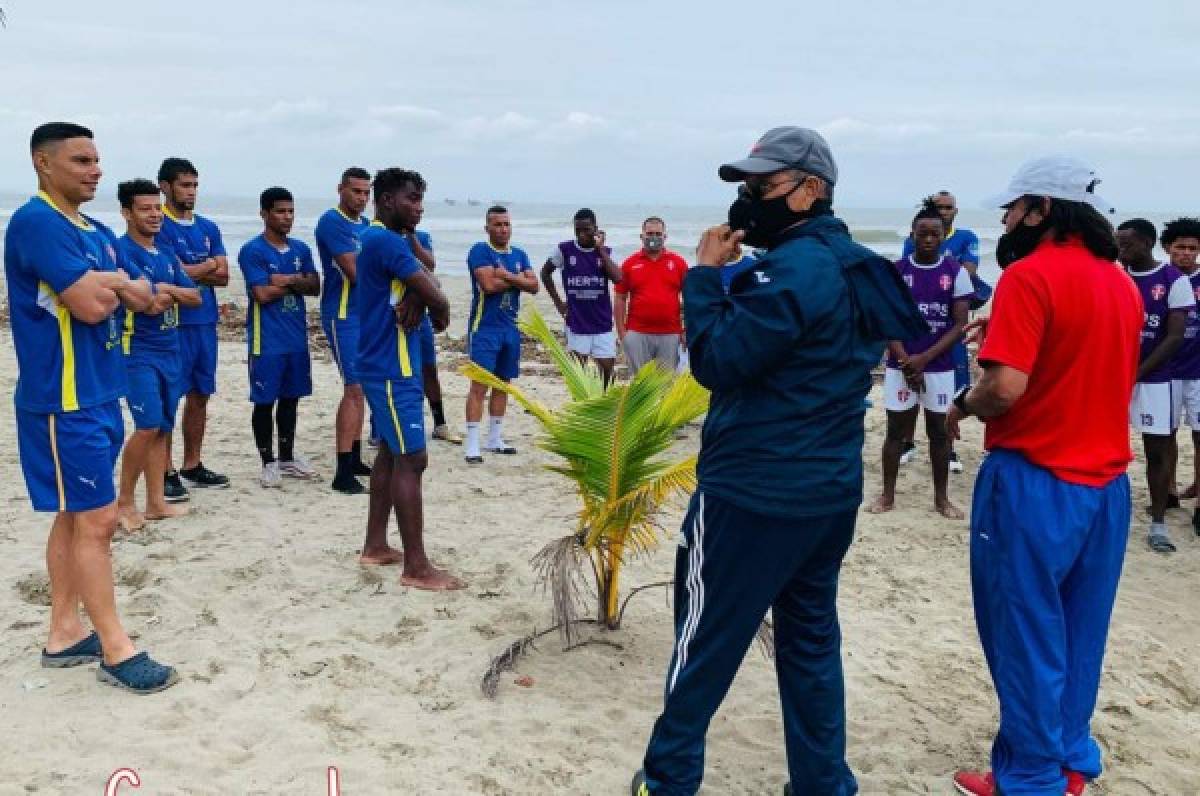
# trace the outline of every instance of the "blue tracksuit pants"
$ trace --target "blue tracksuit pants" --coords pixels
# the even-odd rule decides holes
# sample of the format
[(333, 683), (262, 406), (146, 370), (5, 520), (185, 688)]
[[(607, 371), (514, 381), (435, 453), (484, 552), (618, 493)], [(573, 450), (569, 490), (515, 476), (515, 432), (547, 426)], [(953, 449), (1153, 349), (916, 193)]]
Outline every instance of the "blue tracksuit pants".
[(975, 487), (971, 519), (971, 577), (978, 632), (1000, 703), (1000, 726), (992, 749), (992, 766), (1004, 796), (1061, 796), (1065, 789), (1064, 767), (1093, 778), (1101, 772), (1100, 748), (1090, 735), (1090, 720), (1096, 701), (1108, 628), (1123, 561), (1130, 522), (1130, 483), (1124, 473), (1100, 489), (1066, 482), (1013, 451), (993, 450), (982, 464)]
[(684, 540), (677, 552), (675, 578), (675, 646), (667, 676), (664, 711), (655, 723), (643, 763), (651, 793), (678, 796), (695, 794), (702, 781), (706, 732), (767, 612), (772, 610), (778, 679), (792, 792), (809, 796), (850, 796), (857, 793), (857, 783), (845, 760), (845, 707), (836, 596), (841, 562), (852, 540), (857, 511), (852, 510), (818, 517), (782, 518), (749, 513), (715, 497), (695, 494), (683, 526)]

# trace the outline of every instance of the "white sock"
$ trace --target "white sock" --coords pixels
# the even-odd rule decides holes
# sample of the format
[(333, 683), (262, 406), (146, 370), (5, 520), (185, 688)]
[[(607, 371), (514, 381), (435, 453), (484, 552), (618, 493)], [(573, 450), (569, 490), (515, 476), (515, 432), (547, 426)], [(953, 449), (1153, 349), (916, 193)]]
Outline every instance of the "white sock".
[(492, 449), (499, 449), (505, 447), (502, 435), (503, 417), (491, 417), (489, 420), (489, 428), (488, 447)]
[(480, 422), (466, 422), (465, 456), (470, 457), (477, 457), (481, 455), (480, 449), (479, 432)]

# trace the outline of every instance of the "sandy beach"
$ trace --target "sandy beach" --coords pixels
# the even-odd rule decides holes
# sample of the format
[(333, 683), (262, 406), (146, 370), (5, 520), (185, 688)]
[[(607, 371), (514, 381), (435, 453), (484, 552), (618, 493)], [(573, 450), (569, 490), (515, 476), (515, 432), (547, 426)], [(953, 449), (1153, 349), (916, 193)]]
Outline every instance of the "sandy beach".
[[(193, 491), (190, 516), (119, 537), (114, 550), (120, 610), (140, 644), (179, 669), (184, 682), (163, 694), (140, 699), (96, 683), (93, 667), (55, 672), (38, 667), (48, 603), (43, 556), (49, 517), (30, 510), (16, 455), (13, 411), (0, 411), (0, 437), (11, 441), (0, 461), (0, 629), (0, 794), (100, 794), (114, 769), (136, 769), (145, 794), (325, 794), (327, 766), (337, 766), (343, 794), (623, 794), (658, 711), (672, 637), (670, 609), (663, 592), (647, 592), (633, 600), (622, 630), (600, 634), (607, 642), (563, 652), (556, 637), (546, 637), (501, 683), (495, 701), (482, 696), (479, 682), (493, 655), (549, 619), (548, 601), (537, 592), (529, 560), (546, 542), (570, 530), (575, 496), (562, 478), (543, 469), (551, 458), (535, 448), (536, 424), (521, 411), (511, 411), (506, 433), (522, 454), (467, 467), (459, 448), (432, 441), (425, 483), (426, 539), (435, 561), (469, 580), (467, 591), (437, 595), (401, 588), (395, 569), (363, 569), (357, 564), (367, 500), (331, 492), (334, 413), (342, 385), (321, 341), (314, 341), (314, 396), (301, 402), (298, 450), (319, 465), (321, 480), (261, 489), (246, 396), (245, 344), (223, 341), (203, 460), (232, 479), (229, 491)], [(841, 605), (848, 698), (849, 756), (864, 794), (949, 794), (955, 768), (985, 766), (997, 708), (974, 630), (968, 575), (967, 525), (935, 514), (922, 431), (918, 460), (902, 469), (895, 512), (878, 516), (864, 514), (842, 578)], [(1200, 622), (1200, 544), (1184, 511), (1168, 515), (1179, 553), (1168, 558), (1144, 546), (1146, 494), (1139, 442), (1130, 474), (1135, 487), (1134, 521), (1094, 725), (1109, 770), (1088, 792), (1116, 796), (1200, 793)], [(710, 730), (705, 794), (778, 794), (787, 777), (773, 666), (754, 648)], [(982, 451), (982, 426), (970, 420), (958, 448), (967, 472), (951, 476), (952, 498), (966, 511)], [(456, 373), (459, 345), (439, 336), (447, 414), (461, 427), (466, 381)], [(673, 565), (673, 539), (627, 569), (626, 586), (668, 579)], [(877, 492), (884, 417), (878, 395), (867, 420), (867, 498)], [(545, 401), (560, 401), (565, 392), (546, 368), (530, 362), (521, 383)], [(452, 337), (462, 337), (469, 289), (463, 278), (451, 278)], [(11, 396), (16, 377), (10, 333), (0, 332), (0, 391)], [(1192, 470), (1191, 444), (1181, 434), (1181, 482)], [(699, 430), (692, 429), (680, 448), (698, 446)], [(683, 512), (669, 511), (664, 526), (675, 529)]]

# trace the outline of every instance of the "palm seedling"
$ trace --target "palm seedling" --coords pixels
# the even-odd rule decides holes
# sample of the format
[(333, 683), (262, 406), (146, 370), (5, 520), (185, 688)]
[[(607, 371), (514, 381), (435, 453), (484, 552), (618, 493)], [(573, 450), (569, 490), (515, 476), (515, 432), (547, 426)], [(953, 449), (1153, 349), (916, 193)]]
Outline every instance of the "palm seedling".
[(547, 468), (568, 478), (578, 491), (581, 507), (573, 533), (549, 543), (532, 559), (540, 580), (552, 597), (554, 623), (569, 646), (575, 628), (582, 619), (590, 570), (597, 600), (594, 621), (611, 630), (619, 626), (623, 606), (619, 601), (620, 570), (628, 555), (644, 553), (657, 543), (660, 532), (657, 517), (668, 502), (693, 491), (696, 485), (696, 455), (673, 459), (670, 451), (680, 429), (708, 409), (708, 392), (688, 373), (678, 376), (653, 363), (642, 368), (628, 383), (606, 387), (595, 364), (583, 364), (565, 350), (536, 309), (528, 309), (519, 324), (522, 331), (545, 348), (564, 379), (570, 400), (554, 410), (470, 362), (461, 369), (466, 377), (508, 393), (543, 425), (539, 446), (560, 458)]

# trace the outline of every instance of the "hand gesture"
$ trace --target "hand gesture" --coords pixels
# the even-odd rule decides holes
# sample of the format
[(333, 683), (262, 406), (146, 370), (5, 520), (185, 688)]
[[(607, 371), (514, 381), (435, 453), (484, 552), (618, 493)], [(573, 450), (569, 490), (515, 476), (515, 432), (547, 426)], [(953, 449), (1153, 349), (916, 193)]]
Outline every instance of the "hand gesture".
[(707, 229), (703, 234), (697, 249), (697, 265), (720, 266), (732, 261), (739, 248), (744, 235), (744, 230), (733, 231), (727, 223)]

